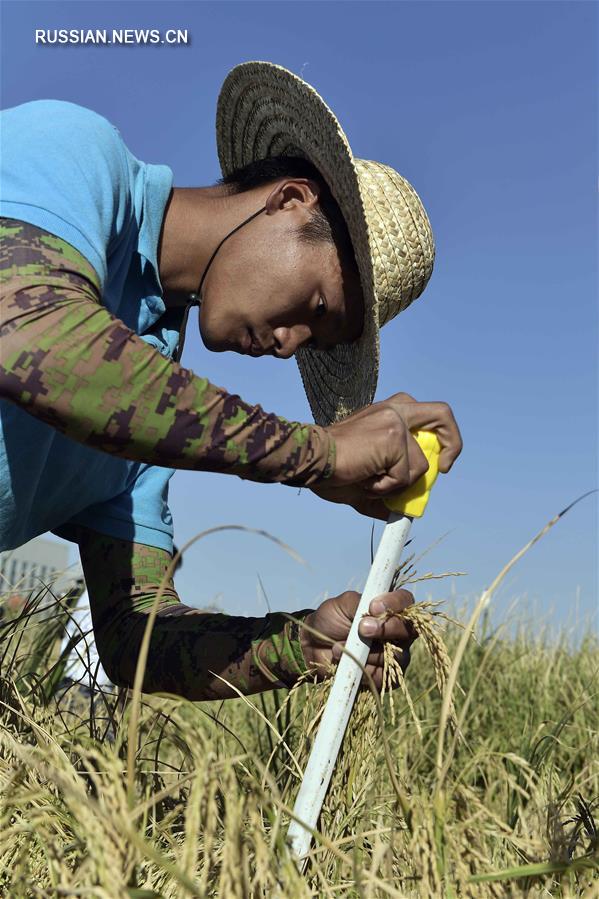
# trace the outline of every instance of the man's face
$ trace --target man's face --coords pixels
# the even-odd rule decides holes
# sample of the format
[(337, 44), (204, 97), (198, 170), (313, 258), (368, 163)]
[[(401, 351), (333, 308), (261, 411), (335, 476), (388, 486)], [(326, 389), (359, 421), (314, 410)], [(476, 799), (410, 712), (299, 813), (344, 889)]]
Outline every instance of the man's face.
[(363, 323), (362, 291), (356, 269), (342, 267), (336, 245), (323, 241), (314, 245), (302, 242), (294, 230), (310, 216), (313, 203), (303, 203), (301, 194), (289, 203), (289, 193), (286, 200), (267, 201), (268, 214), (263, 213), (226, 241), (214, 261), (206, 278), (199, 321), (203, 342), (209, 350), (220, 352), (228, 350), (254, 356), (269, 354), (286, 359), (292, 356), (298, 347), (311, 343), (322, 349), (354, 340), (361, 334)]

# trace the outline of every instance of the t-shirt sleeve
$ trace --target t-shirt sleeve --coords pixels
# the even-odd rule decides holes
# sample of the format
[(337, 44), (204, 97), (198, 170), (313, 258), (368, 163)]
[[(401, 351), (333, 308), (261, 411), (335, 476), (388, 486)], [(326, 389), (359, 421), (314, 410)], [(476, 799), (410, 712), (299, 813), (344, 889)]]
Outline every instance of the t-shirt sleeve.
[(6, 110), (1, 113), (0, 146), (0, 181), (2, 188), (0, 215), (28, 222), (57, 236), (71, 244), (91, 263), (98, 275), (102, 293), (107, 279), (107, 260), (111, 248), (134, 213), (134, 205), (130, 188), (132, 174), (131, 167), (137, 162), (128, 152), (119, 132), (106, 118), (91, 110), (68, 101), (54, 100), (36, 100)]
[(110, 500), (89, 506), (76, 515), (65, 525), (62, 534), (60, 528), (55, 533), (68, 539), (74, 539), (71, 533), (72, 525), (81, 525), (97, 532), (116, 538), (163, 549), (172, 555), (173, 549), (173, 521), (168, 502), (169, 481), (175, 470), (151, 465), (141, 464), (133, 468), (130, 483), (125, 491)]

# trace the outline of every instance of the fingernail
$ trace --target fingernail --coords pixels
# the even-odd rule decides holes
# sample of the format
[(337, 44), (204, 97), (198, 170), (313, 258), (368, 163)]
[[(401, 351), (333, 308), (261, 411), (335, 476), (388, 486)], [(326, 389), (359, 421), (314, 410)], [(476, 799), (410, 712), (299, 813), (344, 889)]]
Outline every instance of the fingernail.
[(372, 636), (377, 632), (378, 628), (378, 623), (372, 619), (365, 619), (362, 624), (361, 631), (364, 636)]
[(371, 608), (372, 614), (380, 614), (384, 612), (386, 608), (385, 604), (382, 600), (377, 600), (372, 603)]

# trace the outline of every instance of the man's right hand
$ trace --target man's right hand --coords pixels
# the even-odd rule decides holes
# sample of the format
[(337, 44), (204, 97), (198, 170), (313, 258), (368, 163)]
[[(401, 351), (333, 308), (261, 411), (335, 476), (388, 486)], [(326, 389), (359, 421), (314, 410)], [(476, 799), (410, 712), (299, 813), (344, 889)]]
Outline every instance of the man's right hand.
[[(464, 446), (458, 427), (450, 407), (443, 402), (419, 402), (406, 393), (397, 393), (386, 400), (369, 406), (328, 428), (336, 443), (336, 460), (335, 471), (326, 481), (315, 486), (317, 492), (325, 498), (328, 491), (343, 493), (332, 488), (359, 488), (351, 493), (356, 500), (348, 503), (358, 508), (359, 496), (373, 500), (406, 489), (428, 470), (428, 463), (411, 431), (417, 429), (430, 430), (436, 433), (442, 448), (439, 460), (439, 472), (447, 473)], [(332, 501), (348, 502), (347, 498), (336, 499)]]
[[(327, 599), (315, 610), (306, 616), (304, 620), (311, 630), (304, 628), (299, 631), (302, 650), (308, 670), (316, 674), (319, 681), (332, 674), (331, 667), (340, 660), (360, 599), (360, 594), (354, 591), (347, 591), (338, 596)], [(374, 597), (369, 606), (368, 614), (360, 619), (358, 631), (361, 637), (372, 641), (365, 666), (379, 691), (382, 686), (384, 666), (384, 642), (395, 644), (397, 661), (405, 672), (410, 660), (410, 647), (417, 635), (408, 622), (398, 617), (381, 618), (382, 613), (401, 613), (414, 604), (414, 596), (404, 588)]]

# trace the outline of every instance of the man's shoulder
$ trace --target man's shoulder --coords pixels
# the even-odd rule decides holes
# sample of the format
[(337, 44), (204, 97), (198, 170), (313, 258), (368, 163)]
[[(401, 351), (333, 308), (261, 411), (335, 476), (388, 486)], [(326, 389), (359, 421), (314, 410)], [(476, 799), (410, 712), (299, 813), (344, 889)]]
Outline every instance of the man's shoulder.
[(118, 130), (107, 118), (91, 109), (65, 100), (39, 99), (6, 109), (2, 114), (0, 168), (2, 195), (0, 215), (28, 222), (53, 234), (74, 246), (89, 262), (98, 274), (102, 291), (107, 279), (107, 250), (119, 237), (119, 228), (126, 228), (133, 219), (133, 192), (137, 176), (137, 170)]
[(66, 100), (56, 99), (35, 99), (2, 111), (3, 131), (6, 137), (12, 140), (18, 135), (30, 141), (32, 136), (43, 136), (45, 153), (51, 152), (52, 145), (64, 145), (74, 148), (81, 143), (90, 150), (99, 144), (104, 150), (109, 149), (121, 153), (124, 143), (119, 131), (104, 115), (90, 108)]
[(88, 107), (67, 100), (51, 98), (42, 98), (26, 101), (22, 103), (2, 110), (2, 118), (7, 119), (16, 119), (23, 120), (28, 119), (32, 124), (36, 121), (46, 121), (54, 127), (63, 121), (76, 122), (82, 125), (88, 123), (99, 128), (109, 128), (118, 134), (116, 127), (102, 114)]

